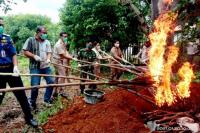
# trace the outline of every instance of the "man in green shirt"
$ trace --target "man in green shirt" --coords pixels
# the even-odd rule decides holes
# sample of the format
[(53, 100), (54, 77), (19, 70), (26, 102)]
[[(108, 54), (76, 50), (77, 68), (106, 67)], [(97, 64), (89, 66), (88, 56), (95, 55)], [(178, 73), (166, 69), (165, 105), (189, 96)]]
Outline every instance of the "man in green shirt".
[[(86, 65), (82, 62), (83, 63), (79, 64), (81, 71), (84, 71), (89, 73), (94, 74), (94, 66), (96, 63), (96, 55), (94, 51), (92, 50), (93, 46), (91, 42), (90, 42), (86, 44), (86, 48), (82, 49), (78, 52), (78, 59), (84, 61), (91, 62), (91, 64)], [(80, 75), (81, 78), (87, 78), (88, 75), (90, 77), (88, 78), (94, 80), (95, 78), (95, 76), (89, 75), (83, 72), (81, 72)], [(81, 94), (83, 94), (85, 87), (85, 85), (80, 85)], [(89, 88), (92, 89), (96, 89), (96, 85), (89, 85)], [(86, 66), (81, 66), (81, 65), (85, 65)], [(81, 82), (84, 82), (82, 79)]]

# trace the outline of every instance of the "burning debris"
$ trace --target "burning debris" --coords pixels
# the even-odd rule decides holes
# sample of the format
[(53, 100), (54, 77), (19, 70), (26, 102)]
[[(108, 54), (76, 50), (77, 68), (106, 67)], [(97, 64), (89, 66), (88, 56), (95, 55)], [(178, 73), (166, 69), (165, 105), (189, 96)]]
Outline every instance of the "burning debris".
[[(156, 90), (155, 98), (156, 102), (157, 105), (161, 107), (162, 106), (166, 104), (169, 106), (173, 104), (176, 101), (177, 97), (180, 98), (186, 98), (190, 96), (189, 86), (191, 81), (193, 77), (194, 79), (194, 74), (190, 65), (188, 62), (184, 63), (182, 67), (178, 70), (178, 74), (180, 77), (180, 82), (177, 84), (175, 88), (172, 88), (171, 82), (172, 68), (173, 64), (175, 63), (179, 53), (179, 48), (172, 44), (169, 40), (169, 36), (173, 34), (175, 29), (176, 25), (177, 14), (170, 11), (166, 11), (162, 13), (161, 14), (154, 23), (154, 30), (149, 36), (152, 45), (150, 50), (149, 57), (149, 63), (148, 67), (150, 72), (150, 74), (155, 82), (154, 86)], [(165, 0), (165, 3), (169, 5), (172, 3), (172, 0)]]

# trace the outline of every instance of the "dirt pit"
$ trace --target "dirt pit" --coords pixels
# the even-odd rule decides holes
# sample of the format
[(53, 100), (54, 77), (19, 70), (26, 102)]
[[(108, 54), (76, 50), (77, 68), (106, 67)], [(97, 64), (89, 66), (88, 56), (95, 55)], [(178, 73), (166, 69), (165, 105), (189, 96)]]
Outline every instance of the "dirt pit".
[[(75, 133), (75, 132), (88, 133), (94, 132), (99, 133), (103, 132), (110, 133), (116, 132), (121, 133), (147, 133), (151, 131), (145, 126), (144, 122), (141, 118), (141, 113), (155, 110), (157, 107), (146, 101), (140, 97), (124, 89), (120, 89), (120, 88), (110, 93), (106, 94), (103, 101), (94, 105), (86, 104), (81, 97), (77, 97), (69, 108), (59, 113), (51, 118), (49, 118), (48, 122), (43, 127), (44, 132), (49, 133), (55, 132), (56, 133), (66, 132)], [(200, 88), (200, 84), (195, 84), (195, 83), (191, 85), (191, 97), (169, 108), (165, 107), (161, 109), (165, 109), (179, 111), (183, 111), (193, 109), (195, 109), (195, 111), (199, 111), (199, 106), (200, 106), (198, 102), (200, 97), (199, 88)], [(139, 93), (151, 96), (147, 89), (142, 89)]]

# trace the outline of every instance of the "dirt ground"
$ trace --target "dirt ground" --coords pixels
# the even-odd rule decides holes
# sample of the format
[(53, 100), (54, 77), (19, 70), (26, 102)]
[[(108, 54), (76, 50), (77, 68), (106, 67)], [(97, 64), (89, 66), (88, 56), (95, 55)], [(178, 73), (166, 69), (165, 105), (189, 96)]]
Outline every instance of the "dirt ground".
[[(32, 128), (24, 122), (23, 113), (20, 106), (17, 101), (13, 93), (8, 92), (10, 93), (6, 93), (6, 95), (4, 98), (2, 105), (0, 105), (0, 133), (9, 132), (7, 133), (18, 132), (26, 132), (35, 133), (42, 132), (42, 130), (40, 127), (37, 129)], [(32, 112), (34, 116), (35, 116), (42, 111), (43, 111), (45, 106), (43, 102), (43, 98), (45, 90), (46, 89), (42, 89), (38, 91), (40, 92), (39, 93), (37, 101), (37, 111)], [(73, 86), (75, 87), (66, 87), (66, 93), (69, 94), (69, 100), (72, 99), (79, 94), (79, 91), (78, 86)], [(27, 97), (31, 96), (30, 95), (30, 90), (26, 91)], [(45, 84), (45, 82), (43, 79), (42, 84)]]
[[(77, 132), (87, 133), (94, 132), (104, 132), (108, 133), (115, 132), (121, 133), (122, 132), (138, 132), (145, 133), (149, 132), (149, 129), (145, 127), (143, 122), (138, 115), (138, 111), (146, 111), (152, 109), (151, 105), (148, 104), (143, 101), (138, 99), (131, 93), (123, 89), (119, 89), (105, 95), (104, 101), (99, 103), (95, 105), (86, 104), (81, 97), (76, 98), (73, 105), (69, 109), (59, 113), (55, 116), (49, 119), (48, 123), (43, 127), (45, 132), (49, 133), (52, 132), (58, 133), (65, 132), (63, 131), (72, 133)], [(146, 107), (136, 106), (136, 104), (144, 105)]]

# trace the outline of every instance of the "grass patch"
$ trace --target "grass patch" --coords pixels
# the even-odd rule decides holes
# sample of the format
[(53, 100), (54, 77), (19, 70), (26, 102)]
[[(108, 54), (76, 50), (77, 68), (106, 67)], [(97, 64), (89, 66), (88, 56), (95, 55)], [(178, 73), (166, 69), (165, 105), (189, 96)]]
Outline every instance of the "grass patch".
[(59, 96), (55, 102), (52, 107), (44, 107), (41, 112), (38, 113), (37, 116), (36, 115), (38, 121), (40, 125), (43, 124), (45, 124), (50, 116), (54, 115), (55, 114), (61, 110), (67, 107), (65, 106), (67, 105), (63, 104), (62, 99), (63, 98)]
[(128, 80), (133, 80), (136, 76), (135, 75), (128, 72), (124, 72), (122, 76), (121, 75), (121, 79)]
[[(28, 74), (29, 72), (29, 59), (21, 56), (18, 56), (18, 62), (20, 73), (24, 74)], [(24, 86), (30, 86), (30, 77), (28, 76), (21, 76)]]
[(75, 69), (79, 69), (78, 66), (78, 62), (73, 60), (70, 62), (70, 64), (71, 68), (73, 68), (75, 68), (73, 69), (72, 69), (71, 70), (71, 74), (74, 75), (78, 75), (79, 73), (79, 71), (75, 70), (73, 70)]

